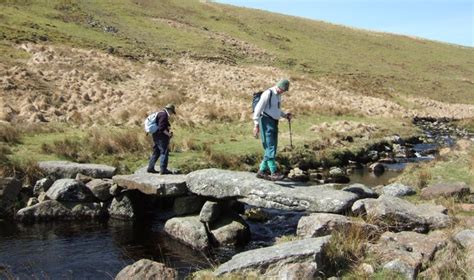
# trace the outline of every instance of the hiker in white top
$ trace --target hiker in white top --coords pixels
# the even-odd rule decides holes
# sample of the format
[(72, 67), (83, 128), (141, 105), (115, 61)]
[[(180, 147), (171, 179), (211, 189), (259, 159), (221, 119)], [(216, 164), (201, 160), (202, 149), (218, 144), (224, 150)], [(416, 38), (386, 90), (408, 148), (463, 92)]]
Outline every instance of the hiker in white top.
[[(292, 113), (281, 111), (281, 94), (289, 90), (289, 82), (286, 78), (278, 82), (275, 86), (263, 92), (255, 108), (253, 116), (254, 126), (253, 134), (255, 138), (260, 134), (261, 139), (264, 150), (264, 156), (259, 168), (257, 175), (258, 178), (264, 178), (272, 180), (281, 180), (284, 176), (278, 173), (277, 174), (276, 156), (278, 140), (278, 122), (281, 117), (285, 118), (290, 121), (292, 117)], [(270, 171), (270, 175), (268, 176), (266, 171)]]

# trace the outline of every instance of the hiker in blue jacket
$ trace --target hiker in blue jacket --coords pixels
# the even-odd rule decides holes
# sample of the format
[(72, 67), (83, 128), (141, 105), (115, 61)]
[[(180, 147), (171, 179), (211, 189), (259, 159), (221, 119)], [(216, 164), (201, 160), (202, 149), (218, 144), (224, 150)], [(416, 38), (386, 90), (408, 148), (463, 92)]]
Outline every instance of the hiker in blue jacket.
[[(254, 126), (253, 135), (257, 138), (260, 132), (260, 135), (264, 150), (264, 156), (259, 168), (257, 175), (258, 178), (261, 178), (273, 180), (281, 180), (284, 176), (277, 172), (276, 156), (278, 140), (278, 123), (280, 118), (285, 118), (290, 121), (292, 117), (292, 114), (288, 112), (283, 112), (280, 107), (281, 103), (281, 94), (289, 90), (289, 81), (286, 79), (281, 79), (274, 87), (270, 88), (263, 92), (255, 108), (253, 116)], [(266, 174), (269, 170), (270, 175)]]
[[(173, 133), (170, 129), (171, 126), (169, 120), (170, 114), (175, 114), (175, 106), (172, 104), (167, 104), (164, 109), (157, 114), (156, 119), (156, 123), (158, 126), (158, 130), (152, 134), (154, 144), (153, 148), (153, 152), (150, 158), (147, 170), (149, 173), (172, 174), (172, 172), (167, 169), (168, 164), (169, 150), (169, 146), (170, 140), (173, 135)], [(156, 171), (154, 167), (158, 159), (160, 159), (160, 172)]]

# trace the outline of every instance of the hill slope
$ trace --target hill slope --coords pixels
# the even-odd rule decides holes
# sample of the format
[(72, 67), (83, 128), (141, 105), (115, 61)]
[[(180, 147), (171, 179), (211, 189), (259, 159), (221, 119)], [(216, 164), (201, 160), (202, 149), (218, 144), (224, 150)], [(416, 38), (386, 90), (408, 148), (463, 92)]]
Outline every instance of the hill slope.
[[(388, 107), (404, 115), (427, 104), (441, 107), (440, 103), (414, 99), (420, 97), (451, 103), (474, 103), (474, 49), (466, 48), (400, 36), (362, 31), (315, 21), (211, 3), (201, 3), (197, 1), (45, 1), (3, 1), (0, 28), (2, 35), (3, 119), (11, 120), (37, 114), (33, 119), (72, 120), (96, 110), (98, 106), (107, 116), (113, 111), (124, 119), (137, 114), (135, 109), (143, 109), (143, 104), (160, 105), (168, 101), (190, 104), (209, 101), (213, 104), (223, 97), (228, 101), (218, 105), (213, 115), (220, 117), (220, 112), (232, 112), (228, 117), (237, 118), (247, 107), (248, 92), (268, 86), (281, 76), (289, 76), (295, 83), (294, 92), (313, 109), (352, 111), (367, 113), (367, 109), (384, 110)], [(472, 106), (454, 109), (461, 117), (472, 115)], [(340, 103), (339, 96), (349, 96), (349, 100)], [(451, 117), (457, 113), (442, 109)], [(367, 96), (375, 97), (377, 102), (373, 102)], [(141, 119), (143, 114), (136, 118), (131, 123)]]

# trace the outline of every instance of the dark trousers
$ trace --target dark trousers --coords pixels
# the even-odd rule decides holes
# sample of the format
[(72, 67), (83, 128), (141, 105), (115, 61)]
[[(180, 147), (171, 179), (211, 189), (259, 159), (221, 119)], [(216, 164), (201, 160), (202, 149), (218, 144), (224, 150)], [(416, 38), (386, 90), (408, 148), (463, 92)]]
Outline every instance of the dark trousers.
[(156, 163), (159, 158), (160, 160), (160, 171), (164, 171), (167, 170), (169, 153), (169, 146), (170, 138), (166, 135), (156, 133), (152, 135), (153, 137), (154, 144), (153, 148), (153, 152), (150, 158), (148, 166), (148, 170), (153, 170)]

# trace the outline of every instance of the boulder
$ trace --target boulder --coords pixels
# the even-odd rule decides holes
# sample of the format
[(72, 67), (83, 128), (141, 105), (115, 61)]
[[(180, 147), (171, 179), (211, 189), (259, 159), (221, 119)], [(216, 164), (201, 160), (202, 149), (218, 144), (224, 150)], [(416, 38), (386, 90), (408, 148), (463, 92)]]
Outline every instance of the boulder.
[(192, 214), (199, 213), (205, 201), (204, 198), (194, 195), (190, 196), (180, 197), (175, 198), (173, 206), (173, 210), (176, 215), (180, 216)]
[(66, 161), (43, 161), (38, 163), (39, 168), (45, 173), (54, 177), (55, 178), (75, 178), (78, 173), (95, 178), (112, 178), (116, 172), (116, 168), (110, 166), (98, 164), (84, 164)]
[(378, 227), (376, 226), (361, 222), (357, 222), (353, 221), (348, 217), (341, 215), (326, 213), (314, 213), (312, 214), (301, 218), (298, 223), (297, 230), (297, 236), (306, 237), (304, 238), (312, 237), (316, 237), (328, 235), (332, 234), (335, 231), (342, 231), (357, 230), (362, 231), (364, 235), (373, 236), (377, 235), (379, 231)]
[(340, 213), (350, 208), (353, 202), (359, 198), (355, 194), (338, 190), (328, 186), (294, 186), (280, 185), (270, 181), (256, 178), (254, 173), (214, 169), (206, 169), (192, 172), (185, 176), (189, 191), (198, 195), (210, 197), (217, 199), (236, 198), (240, 201), (254, 206), (268, 208), (274, 208), (284, 210), (318, 212)]
[(211, 235), (214, 240), (218, 246), (234, 246), (246, 244), (250, 239), (250, 232), (249, 227), (245, 221), (237, 215), (232, 216), (234, 217), (222, 217), (215, 222), (211, 223), (209, 227)]
[(338, 167), (332, 167), (329, 172), (329, 176), (331, 177), (326, 180), (329, 182), (338, 183), (342, 184), (346, 184), (350, 182), (350, 178), (346, 176), (346, 174), (343, 169), (342, 169)]
[(21, 182), (16, 179), (12, 178), (0, 178), (0, 218), (6, 217), (8, 216), (12, 216), (16, 201), (22, 187)]
[(153, 261), (146, 259), (141, 259), (133, 264), (129, 265), (124, 268), (116, 275), (115, 280), (153, 280), (157, 279), (166, 280), (174, 280), (178, 278), (178, 274), (176, 270), (166, 267), (164, 264)]
[(166, 221), (164, 229), (169, 235), (185, 244), (190, 246), (195, 249), (200, 250), (208, 249), (210, 245), (206, 229), (204, 224), (199, 220), (199, 216), (188, 216), (186, 217), (177, 217), (170, 219)]
[(276, 278), (280, 275), (288, 271), (288, 265), (300, 264), (313, 267), (311, 276), (314, 277), (317, 272), (322, 269), (324, 250), (330, 239), (330, 235), (325, 237), (311, 238), (283, 243), (269, 247), (246, 251), (233, 256), (231, 260), (219, 266), (215, 271), (215, 275), (218, 276), (228, 273), (242, 273), (240, 274), (254, 273), (264, 278)]
[(427, 187), (421, 190), (421, 197), (424, 199), (432, 199), (438, 197), (454, 197), (460, 199), (470, 194), (470, 187), (464, 183), (458, 183), (438, 183)]
[(427, 266), (429, 262), (433, 259), (437, 251), (447, 245), (448, 239), (446, 235), (438, 230), (427, 235), (413, 232), (401, 232), (397, 233), (389, 232), (384, 233), (376, 244), (369, 244), (369, 252), (375, 256), (382, 264), (385, 269), (389, 269), (403, 274), (409, 279), (415, 279), (419, 271), (423, 268)]
[(170, 196), (174, 196), (185, 195), (187, 191), (185, 176), (183, 175), (163, 175), (148, 173), (135, 173), (137, 174), (125, 175), (118, 175), (113, 177), (113, 181), (119, 186), (128, 190), (132, 190), (136, 189), (145, 194), (161, 196), (165, 197)]
[(393, 183), (388, 185), (387, 185), (382, 188), (382, 194), (391, 196), (398, 197), (406, 196), (416, 194), (416, 190), (413, 188), (409, 186), (404, 185), (400, 183)]
[(384, 264), (383, 267), (384, 270), (393, 271), (404, 276), (405, 278), (406, 279), (411, 280), (415, 280), (420, 268), (417, 266), (415, 267), (411, 266), (402, 260), (398, 259), (394, 259)]
[(201, 209), (199, 217), (201, 222), (207, 223), (215, 221), (220, 217), (221, 209), (219, 208), (221, 208), (218, 202), (208, 201), (206, 201)]
[(384, 173), (385, 171), (385, 166), (381, 163), (377, 163), (379, 162), (375, 163), (374, 163), (369, 166), (369, 171), (374, 172), (372, 173), (377, 174), (379, 175)]
[(46, 193), (48, 197), (54, 200), (66, 202), (94, 202), (95, 198), (92, 192), (81, 182), (74, 179), (59, 179), (53, 183)]
[(444, 228), (448, 226), (452, 223), (452, 219), (447, 214), (447, 209), (441, 205), (425, 204), (415, 205), (405, 200), (391, 196), (382, 195), (377, 199), (368, 198), (359, 200), (352, 206), (352, 210), (355, 214), (369, 217), (378, 225), (382, 227), (387, 227), (392, 230), (398, 231), (411, 230), (418, 232), (426, 232), (432, 229)]
[(71, 210), (73, 218), (74, 219), (87, 219), (85, 218), (97, 219), (106, 217), (108, 213), (106, 208), (102, 207), (100, 203), (80, 203), (72, 206), (69, 206)]
[(116, 184), (114, 183), (109, 190), (110, 195), (113, 196), (117, 196), (125, 189), (121, 187), (120, 187)]
[(16, 213), (16, 219), (22, 222), (39, 222), (44, 221), (67, 220), (99, 219), (105, 217), (107, 213), (98, 203), (64, 203), (54, 200), (46, 200), (48, 201), (41, 202), (32, 206), (21, 209)]
[(291, 169), (288, 175), (288, 178), (292, 180), (297, 181), (305, 182), (309, 180), (309, 176), (302, 170), (298, 168)]
[(463, 247), (463, 248), (474, 247), (474, 229), (466, 229), (464, 230), (463, 230), (454, 235), (453, 240), (455, 241)]
[(75, 176), (75, 180), (80, 181), (85, 184), (86, 184), (95, 178), (88, 176), (81, 173), (79, 173)]
[(112, 196), (110, 192), (110, 188), (111, 188), (113, 183), (111, 179), (93, 179), (86, 184), (86, 187), (89, 188), (96, 198), (101, 201), (105, 201), (109, 200)]
[(331, 167), (329, 173), (329, 175), (332, 177), (336, 177), (334, 178), (345, 176), (345, 173), (341, 168), (337, 167)]
[(315, 263), (289, 263), (291, 264), (284, 265), (280, 268), (278, 274), (277, 279), (294, 280), (311, 280), (315, 279), (315, 276), (318, 271)]
[(133, 199), (131, 193), (126, 192), (114, 198), (108, 208), (108, 211), (111, 218), (119, 219), (124, 220), (131, 220), (136, 219), (138, 215), (136, 207), (134, 204)]
[(356, 183), (357, 184), (352, 184), (342, 189), (344, 191), (355, 193), (360, 198), (376, 198), (380, 196), (375, 191), (368, 187), (362, 184)]
[(42, 192), (46, 192), (52, 185), (54, 182), (55, 181), (48, 177), (41, 179), (36, 182), (33, 189), (33, 194), (37, 196), (38, 195)]
[(49, 221), (54, 220), (72, 220), (72, 212), (65, 206), (59, 202), (54, 200), (49, 200), (47, 201), (41, 202), (32, 206), (20, 209), (16, 215), (16, 219), (22, 222)]

